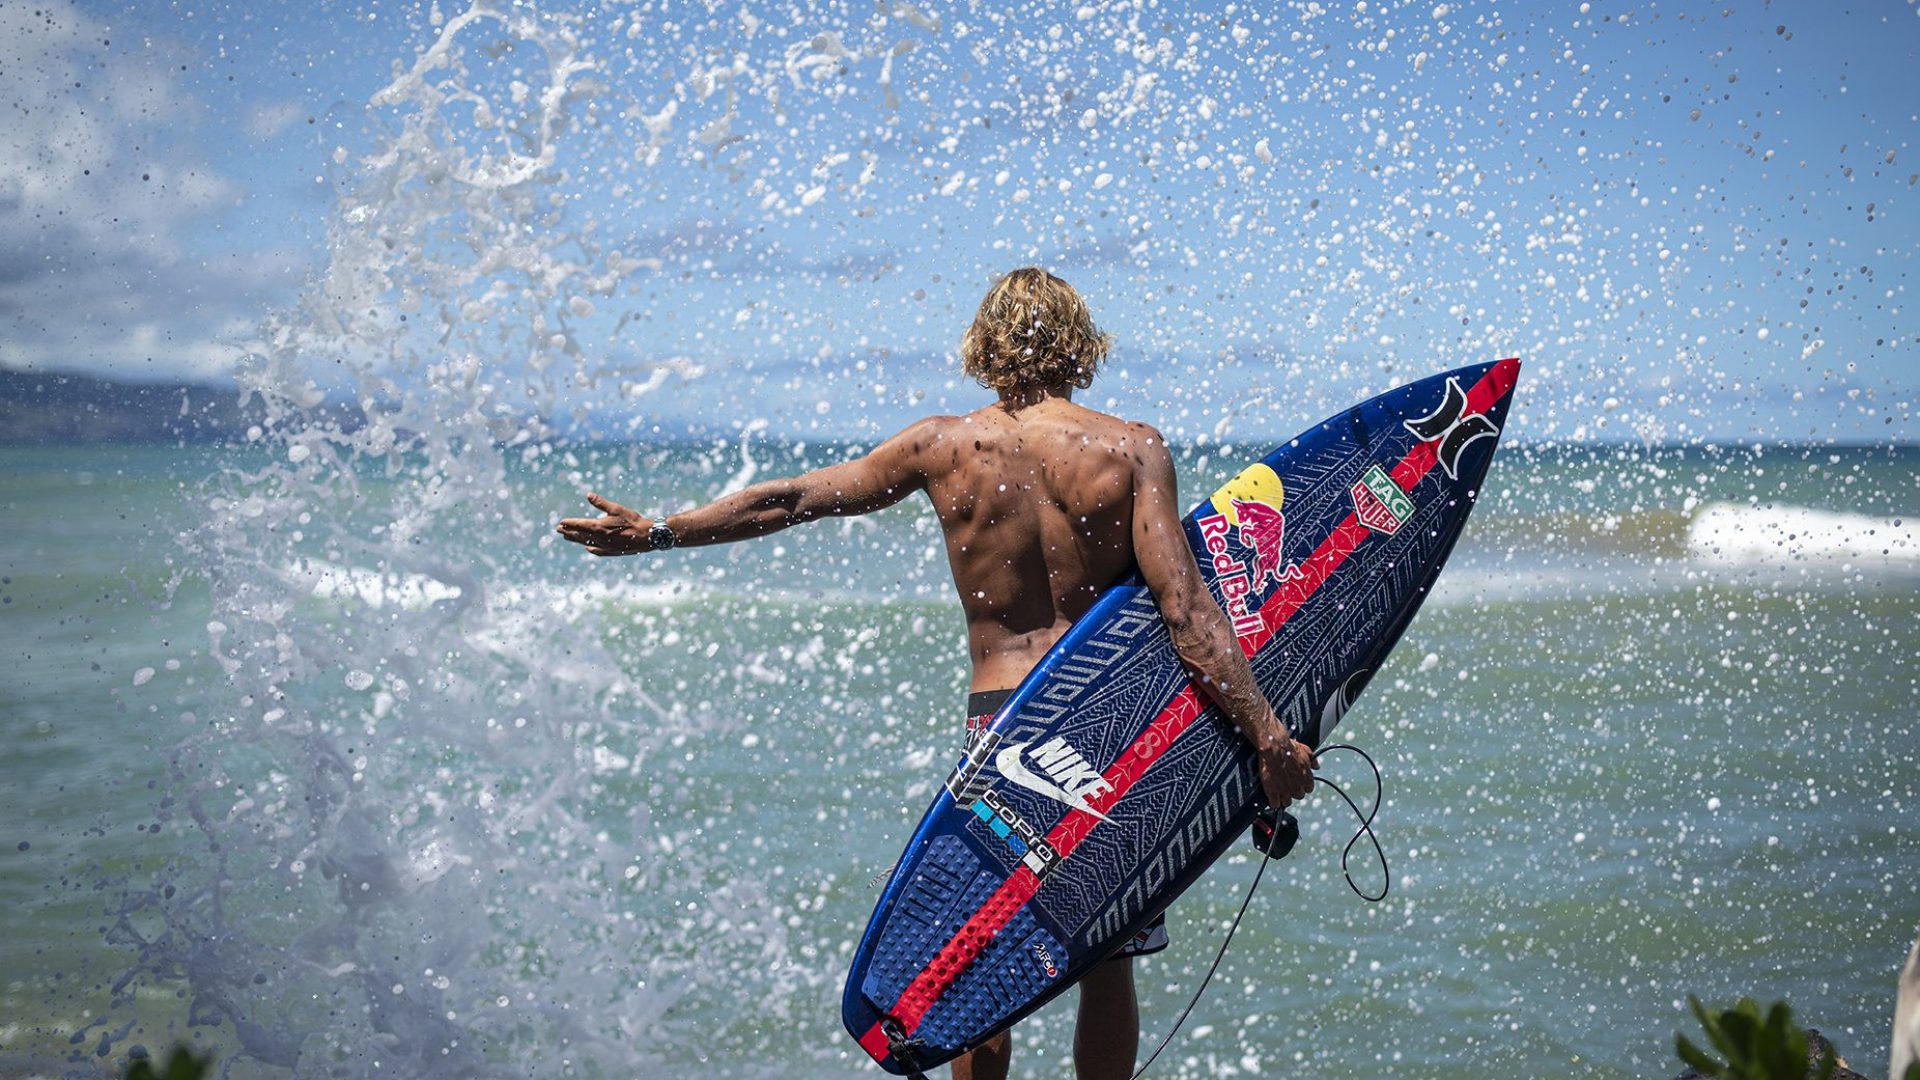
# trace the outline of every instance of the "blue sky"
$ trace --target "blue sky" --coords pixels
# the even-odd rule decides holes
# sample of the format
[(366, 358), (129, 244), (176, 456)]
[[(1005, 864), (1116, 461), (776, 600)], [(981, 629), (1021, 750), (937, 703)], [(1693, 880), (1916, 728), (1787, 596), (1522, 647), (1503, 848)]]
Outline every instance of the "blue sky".
[[(0, 154), (0, 365), (154, 376), (223, 377), (273, 313), (304, 342), (296, 356), (324, 386), (362, 377), (423, 386), (463, 363), (499, 386), (495, 397), (615, 434), (662, 424), (764, 422), (769, 433), (871, 436), (924, 411), (974, 408), (987, 398), (954, 372), (953, 346), (994, 273), (1038, 261), (1081, 286), (1118, 347), (1088, 399), (1194, 438), (1286, 434), (1363, 394), (1445, 367), (1516, 353), (1530, 362), (1514, 424), (1532, 438), (1915, 440), (1913, 315), (1920, 24), (1914, 5), (1331, 3), (1184, 6), (1142, 2), (1050, 5), (535, 5), (464, 23), (465, 5), (48, 4), (0, 8)], [(437, 39), (453, 63), (382, 99), (380, 93)], [(518, 183), (483, 185), (541, 150), (550, 153)], [(319, 341), (345, 323), (352, 343)], [(566, 100), (542, 112), (545, 86)]]

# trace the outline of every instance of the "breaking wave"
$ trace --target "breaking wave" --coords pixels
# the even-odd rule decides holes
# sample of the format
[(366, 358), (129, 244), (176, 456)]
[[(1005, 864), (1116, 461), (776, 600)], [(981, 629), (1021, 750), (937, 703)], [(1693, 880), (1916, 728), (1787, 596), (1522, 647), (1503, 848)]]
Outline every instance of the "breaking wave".
[(1836, 564), (1863, 567), (1920, 567), (1920, 532), (1905, 518), (1886, 518), (1788, 505), (1713, 503), (1701, 508), (1689, 524), (1686, 537), (1687, 550), (1693, 558), (1714, 565), (1785, 567)]

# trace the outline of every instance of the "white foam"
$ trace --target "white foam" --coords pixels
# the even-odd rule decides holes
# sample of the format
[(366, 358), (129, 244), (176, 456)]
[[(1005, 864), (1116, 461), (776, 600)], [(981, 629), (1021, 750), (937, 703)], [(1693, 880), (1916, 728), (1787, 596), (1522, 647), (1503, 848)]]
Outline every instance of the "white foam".
[(378, 610), (389, 605), (408, 610), (422, 609), (440, 601), (460, 598), (463, 592), (460, 586), (421, 573), (408, 573), (339, 566), (319, 560), (303, 560), (286, 571), (283, 576), (296, 583), (310, 583), (308, 591), (316, 598), (330, 600), (354, 598)]
[(1688, 526), (1687, 549), (1695, 559), (1725, 565), (1775, 565), (1798, 562), (1844, 563), (1854, 565), (1920, 564), (1920, 535), (1910, 521), (1784, 505), (1746, 505), (1715, 503), (1703, 507)]
[(543, 611), (572, 621), (586, 611), (606, 608), (655, 607), (678, 603), (715, 594), (715, 590), (688, 582), (671, 580), (652, 583), (642, 583), (630, 580), (590, 580), (576, 583), (529, 583), (496, 589), (489, 599), (488, 608), (510, 611)]

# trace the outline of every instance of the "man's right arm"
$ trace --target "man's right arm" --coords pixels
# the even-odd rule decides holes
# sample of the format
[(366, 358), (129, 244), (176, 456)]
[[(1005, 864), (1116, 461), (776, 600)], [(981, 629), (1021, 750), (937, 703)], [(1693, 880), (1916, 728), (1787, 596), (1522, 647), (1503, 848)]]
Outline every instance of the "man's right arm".
[[(671, 515), (667, 520), (677, 546), (701, 546), (750, 539), (822, 517), (866, 514), (892, 505), (927, 484), (927, 463), (950, 423), (950, 418), (932, 417), (914, 424), (861, 457), (796, 476), (765, 481), (730, 494), (704, 506)], [(586, 499), (606, 516), (599, 518), (566, 518), (555, 529), (561, 536), (600, 556), (637, 554), (653, 550), (650, 531), (655, 522), (626, 507), (589, 492)]]
[(1169, 629), (1174, 648), (1196, 683), (1253, 744), (1260, 759), (1261, 781), (1270, 805), (1280, 809), (1311, 792), (1313, 759), (1308, 748), (1293, 739), (1264, 696), (1226, 616), (1207, 589), (1178, 515), (1177, 483), (1172, 460), (1158, 431), (1144, 425), (1135, 425), (1136, 437), (1142, 437), (1133, 506), (1133, 543), (1136, 561)]

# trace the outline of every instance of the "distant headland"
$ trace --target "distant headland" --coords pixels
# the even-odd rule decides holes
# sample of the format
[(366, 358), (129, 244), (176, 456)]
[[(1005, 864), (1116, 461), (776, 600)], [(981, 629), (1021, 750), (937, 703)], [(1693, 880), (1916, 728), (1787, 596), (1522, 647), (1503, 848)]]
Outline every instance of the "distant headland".
[[(242, 406), (239, 389), (229, 383), (166, 381), (129, 381), (82, 373), (25, 371), (0, 368), (0, 444), (156, 443), (215, 444), (245, 440), (248, 428), (260, 422), (265, 412), (257, 400)], [(363, 418), (357, 407), (331, 401), (322, 407), (347, 431), (359, 427)]]

